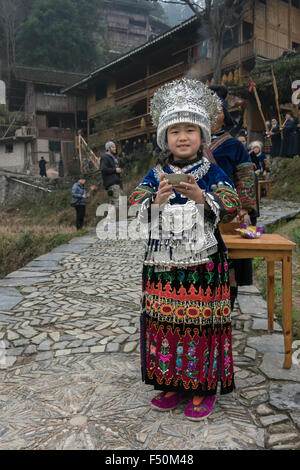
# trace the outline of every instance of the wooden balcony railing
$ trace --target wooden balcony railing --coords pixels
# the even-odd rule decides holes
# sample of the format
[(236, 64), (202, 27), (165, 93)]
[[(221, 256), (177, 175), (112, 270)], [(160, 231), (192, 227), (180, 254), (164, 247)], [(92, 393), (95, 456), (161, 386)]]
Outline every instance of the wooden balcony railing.
[(142, 129), (148, 126), (152, 123), (150, 114), (146, 114), (131, 118), (125, 121), (121, 121), (115, 124), (115, 129), (116, 129), (120, 132), (133, 131), (131, 130)]
[(182, 62), (175, 65), (162, 70), (143, 79), (135, 82), (131, 84), (117, 90), (113, 94), (116, 101), (117, 101), (139, 92), (158, 85), (165, 82), (178, 77), (183, 74), (187, 67), (187, 65)]
[(38, 137), (40, 138), (57, 140), (55, 139), (61, 139), (70, 141), (74, 139), (75, 131), (71, 130), (64, 129), (58, 128), (48, 128), (44, 129), (38, 129)]
[(175, 65), (154, 74), (146, 78), (146, 84), (147, 88), (151, 88), (156, 86), (167, 81), (174, 79), (181, 76), (187, 69), (188, 65), (183, 62), (182, 62)]

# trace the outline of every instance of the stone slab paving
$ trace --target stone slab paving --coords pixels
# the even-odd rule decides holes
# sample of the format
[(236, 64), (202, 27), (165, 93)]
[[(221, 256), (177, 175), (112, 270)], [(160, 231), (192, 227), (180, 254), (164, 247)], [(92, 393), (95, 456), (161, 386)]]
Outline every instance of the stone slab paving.
[(100, 240), (92, 233), (66, 245), (34, 260), (28, 268), (49, 262), (60, 270), (50, 272), (46, 277), (33, 278), (30, 270), (27, 277), (7, 277), (1, 281), (18, 280), (17, 288), (0, 286), (0, 449), (57, 449), (162, 450), (233, 449), (237, 450), (300, 449), (300, 340), (293, 343), (293, 367), (289, 370), (282, 369), (284, 347), (281, 327), (272, 335), (267, 335), (266, 306), (255, 286), (248, 286), (240, 290), (239, 303), (233, 313), (233, 338), (236, 390), (232, 394), (218, 397), (213, 414), (201, 422), (190, 422), (183, 417), (184, 405), (168, 413), (159, 413), (149, 407), (150, 399), (158, 393), (141, 381), (139, 351), (139, 313), (143, 246), (138, 242)]
[(300, 207), (299, 203), (288, 201), (282, 201), (278, 200), (270, 201), (266, 198), (262, 198), (261, 203), (260, 212), (260, 216), (257, 221), (257, 226), (263, 226), (266, 231), (269, 227), (284, 219), (285, 220), (289, 220), (297, 216), (300, 212)]

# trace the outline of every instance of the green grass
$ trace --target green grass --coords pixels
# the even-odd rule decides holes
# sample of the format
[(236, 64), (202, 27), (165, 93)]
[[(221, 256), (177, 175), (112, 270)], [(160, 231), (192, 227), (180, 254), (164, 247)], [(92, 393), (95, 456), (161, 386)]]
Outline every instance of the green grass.
[(67, 242), (76, 236), (82, 235), (87, 232), (84, 229), (78, 232), (65, 234), (60, 233), (56, 234), (42, 233), (35, 233), (31, 231), (19, 234), (0, 234), (0, 257), (1, 261), (0, 270), (0, 278), (4, 277), (11, 272), (12, 272), (21, 268), (33, 259), (41, 255), (50, 251), (56, 247)]

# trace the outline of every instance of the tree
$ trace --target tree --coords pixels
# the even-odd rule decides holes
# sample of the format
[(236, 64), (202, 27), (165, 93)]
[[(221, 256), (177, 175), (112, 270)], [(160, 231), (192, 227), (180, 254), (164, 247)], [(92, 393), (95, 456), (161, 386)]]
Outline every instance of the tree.
[(2, 50), (1, 58), (5, 60), (8, 77), (8, 82), (10, 82), (10, 78), (11, 70), (15, 67), (16, 61), (16, 39), (18, 31), (22, 23), (26, 18), (32, 6), (33, 0), (0, 0), (0, 36), (4, 44), (4, 50)]
[[(230, 53), (233, 48), (237, 47), (238, 42), (234, 34), (236, 27), (240, 24), (242, 19), (244, 6), (249, 3), (249, 0), (160, 0), (160, 3), (170, 4), (187, 5), (190, 9), (198, 18), (202, 36), (211, 40), (212, 48), (212, 62), (213, 76), (215, 83), (221, 83), (221, 71), (222, 63), (226, 56)], [(226, 38), (231, 38), (231, 43), (228, 47), (225, 43)], [(152, 2), (156, 2), (159, 0), (147, 0)]]
[(35, 0), (32, 11), (27, 20), (22, 26), (17, 37), (17, 59), (19, 64), (38, 67), (44, 67), (77, 72), (87, 72), (100, 63), (103, 58), (99, 56), (94, 35), (97, 31), (98, 25), (98, 10), (101, 5), (101, 0)]
[(10, 112), (7, 105), (0, 105), (0, 138), (14, 136), (16, 129), (20, 128), (20, 126), (26, 125), (26, 120), (24, 114), (20, 112)]

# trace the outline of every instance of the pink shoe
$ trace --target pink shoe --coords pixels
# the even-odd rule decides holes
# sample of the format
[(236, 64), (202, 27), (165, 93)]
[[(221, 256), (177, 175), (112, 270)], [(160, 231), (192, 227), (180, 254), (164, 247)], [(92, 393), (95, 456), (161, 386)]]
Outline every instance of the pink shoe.
[(151, 400), (151, 407), (159, 411), (167, 411), (175, 408), (178, 404), (184, 400), (185, 400), (185, 396), (179, 393), (177, 393), (169, 397), (165, 397), (165, 395), (169, 392), (161, 392), (160, 394), (155, 397)]
[(185, 410), (185, 416), (190, 420), (194, 421), (198, 421), (203, 419), (209, 415), (210, 415), (213, 409), (216, 399), (216, 395), (211, 395), (213, 396), (208, 396), (198, 405), (194, 405), (193, 403), (193, 399), (189, 401), (189, 402)]

